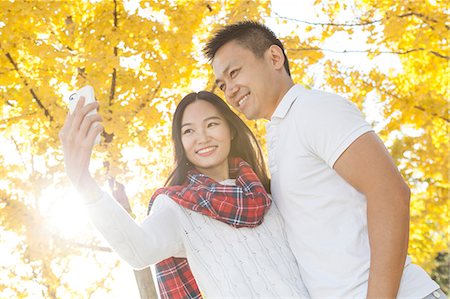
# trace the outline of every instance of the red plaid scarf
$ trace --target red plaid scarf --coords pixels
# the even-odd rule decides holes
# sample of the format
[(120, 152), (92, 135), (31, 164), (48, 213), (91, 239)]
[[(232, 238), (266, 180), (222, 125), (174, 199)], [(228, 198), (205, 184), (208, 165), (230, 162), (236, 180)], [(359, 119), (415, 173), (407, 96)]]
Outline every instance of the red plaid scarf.
[[(271, 204), (271, 200), (263, 186), (249, 164), (239, 158), (234, 158), (229, 160), (230, 166), (230, 177), (236, 177), (236, 186), (221, 185), (212, 179), (194, 169), (188, 172), (185, 184), (178, 186), (174, 186), (158, 189), (151, 198), (149, 206), (149, 212), (156, 197), (161, 194), (166, 194), (183, 207), (213, 218), (235, 227), (255, 227), (261, 223)], [(195, 299), (202, 298), (198, 287), (186, 259), (171, 257), (156, 264), (156, 274), (161, 297), (165, 299)]]

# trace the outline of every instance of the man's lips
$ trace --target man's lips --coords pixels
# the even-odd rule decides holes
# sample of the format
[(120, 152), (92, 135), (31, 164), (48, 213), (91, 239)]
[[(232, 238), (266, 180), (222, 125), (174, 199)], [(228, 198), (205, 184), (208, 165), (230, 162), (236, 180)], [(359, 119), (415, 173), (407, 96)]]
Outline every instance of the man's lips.
[(240, 98), (237, 102), (237, 107), (239, 108), (244, 105), (248, 98), (249, 97), (250, 93), (249, 93), (245, 95)]

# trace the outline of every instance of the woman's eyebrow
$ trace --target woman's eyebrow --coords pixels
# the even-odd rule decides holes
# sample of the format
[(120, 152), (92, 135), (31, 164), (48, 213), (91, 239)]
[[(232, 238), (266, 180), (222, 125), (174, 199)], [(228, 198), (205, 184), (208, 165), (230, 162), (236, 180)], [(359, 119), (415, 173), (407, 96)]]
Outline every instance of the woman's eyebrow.
[[(222, 118), (218, 116), (212, 116), (207, 118), (206, 117), (203, 121), (203, 122), (207, 122), (207, 121), (215, 119), (218, 120), (222, 120)], [(188, 126), (193, 124), (191, 123), (185, 123), (181, 125), (181, 128), (185, 127), (183, 126)]]
[(205, 119), (204, 118), (204, 122), (214, 119), (222, 120), (222, 118), (218, 116), (212, 116), (210, 117), (209, 117)]

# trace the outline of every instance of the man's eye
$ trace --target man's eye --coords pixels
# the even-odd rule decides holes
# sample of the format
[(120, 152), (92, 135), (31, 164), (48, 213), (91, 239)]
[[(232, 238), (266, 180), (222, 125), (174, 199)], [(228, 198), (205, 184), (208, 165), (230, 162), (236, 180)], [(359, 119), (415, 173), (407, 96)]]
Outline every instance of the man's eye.
[(230, 72), (230, 76), (231, 78), (235, 78), (239, 71), (239, 69), (235, 70), (234, 70)]
[(219, 84), (219, 89), (223, 91), (225, 91), (225, 84)]

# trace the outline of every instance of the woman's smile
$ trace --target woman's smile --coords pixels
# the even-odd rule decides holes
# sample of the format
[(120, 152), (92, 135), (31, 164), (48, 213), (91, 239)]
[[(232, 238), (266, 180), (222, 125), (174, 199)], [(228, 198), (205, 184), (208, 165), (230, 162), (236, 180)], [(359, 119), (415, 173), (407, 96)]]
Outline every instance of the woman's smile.
[(219, 146), (207, 146), (209, 147), (205, 147), (195, 152), (199, 155), (203, 157), (207, 157), (213, 154), (217, 148)]

